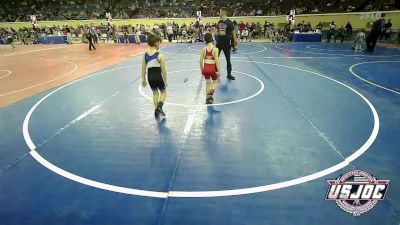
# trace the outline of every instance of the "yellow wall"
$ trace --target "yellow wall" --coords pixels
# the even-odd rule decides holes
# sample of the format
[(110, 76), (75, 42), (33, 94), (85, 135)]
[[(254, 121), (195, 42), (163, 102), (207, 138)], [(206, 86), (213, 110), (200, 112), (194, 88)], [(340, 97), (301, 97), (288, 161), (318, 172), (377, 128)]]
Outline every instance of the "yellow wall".
[[(335, 16), (327, 15), (310, 16), (306, 15), (304, 16), (300, 15), (296, 17), (297, 22), (303, 20), (307, 22), (309, 20), (314, 27), (319, 21), (324, 22), (329, 22), (333, 20), (336, 22), (338, 27), (345, 26), (348, 21), (352, 24), (353, 28), (368, 28), (368, 23), (376, 20), (380, 15), (380, 13), (359, 13), (355, 14), (335, 14)], [(400, 29), (400, 11), (394, 11), (390, 12), (385, 12), (386, 16), (385, 15), (385, 20), (392, 19), (393, 29)]]
[[(312, 26), (315, 26), (319, 21), (327, 23), (333, 20), (336, 22), (339, 27), (344, 26), (349, 20), (354, 28), (368, 28), (368, 22), (374, 21), (379, 16), (379, 12), (371, 14), (367, 12), (361, 13), (346, 13), (332, 14), (296, 15), (296, 23), (303, 20), (306, 22), (310, 21)], [(143, 19), (121, 20), (114, 20), (114, 24), (119, 25), (125, 25), (130, 24), (134, 25), (139, 24), (153, 25), (156, 23), (160, 24), (162, 23), (175, 21), (180, 24), (184, 22), (188, 25), (196, 20), (193, 18), (165, 18), (161, 19)], [(81, 21), (39, 21), (39, 26), (67, 25), (72, 26), (83, 25), (93, 23), (97, 25), (107, 22), (104, 20), (85, 20)], [(265, 17), (233, 17), (232, 20), (248, 22), (257, 22), (264, 23), (265, 20), (278, 24), (286, 22), (286, 16), (269, 16)], [(392, 19), (393, 29), (400, 29), (400, 11), (391, 11), (385, 12), (386, 16), (386, 19)], [(31, 27), (30, 22), (15, 22), (13, 23), (0, 23), (0, 27), (9, 27), (18, 28), (26, 26), (27, 27)], [(219, 18), (203, 18), (204, 23), (211, 22), (217, 22)]]

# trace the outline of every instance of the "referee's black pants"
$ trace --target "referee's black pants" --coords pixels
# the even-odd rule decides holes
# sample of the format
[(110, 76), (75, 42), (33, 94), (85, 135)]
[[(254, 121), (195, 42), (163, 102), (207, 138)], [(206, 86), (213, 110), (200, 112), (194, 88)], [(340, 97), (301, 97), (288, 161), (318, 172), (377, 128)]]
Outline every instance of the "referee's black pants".
[(379, 38), (380, 32), (378, 31), (372, 30), (370, 34), (368, 36), (366, 40), (367, 47), (368, 51), (372, 52), (374, 51), (377, 40)]
[[(217, 47), (219, 50), (218, 58), (220, 55), (221, 51), (223, 51), (226, 59), (227, 65), (227, 77), (232, 76), (231, 73), (232, 69), (231, 60), (230, 53), (231, 55), (231, 44), (228, 42), (229, 43), (219, 42), (217, 43)], [(219, 70), (218, 72), (220, 72)]]
[(96, 50), (95, 46), (93, 42), (93, 37), (88, 36), (90, 37), (88, 37), (89, 46), (89, 50), (92, 50), (92, 46), (94, 50)]

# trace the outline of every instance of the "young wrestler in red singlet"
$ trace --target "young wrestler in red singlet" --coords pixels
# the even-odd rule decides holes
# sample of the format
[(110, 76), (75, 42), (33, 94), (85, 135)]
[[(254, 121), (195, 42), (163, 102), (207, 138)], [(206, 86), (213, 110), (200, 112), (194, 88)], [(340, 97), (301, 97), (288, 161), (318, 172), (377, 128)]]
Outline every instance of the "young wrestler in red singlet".
[(206, 104), (213, 104), (213, 95), (215, 91), (217, 84), (219, 76), (220, 68), (218, 57), (218, 52), (219, 54), (218, 48), (214, 47), (213, 38), (211, 33), (206, 33), (204, 37), (205, 43), (206, 41), (207, 46), (202, 49), (200, 57), (200, 66), (202, 74), (206, 80)]

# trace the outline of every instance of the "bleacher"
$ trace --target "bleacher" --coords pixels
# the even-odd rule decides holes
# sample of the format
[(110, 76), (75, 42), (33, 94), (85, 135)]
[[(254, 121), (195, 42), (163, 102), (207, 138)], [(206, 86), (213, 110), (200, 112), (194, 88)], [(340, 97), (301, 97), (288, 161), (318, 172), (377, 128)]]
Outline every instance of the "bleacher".
[(287, 15), (290, 9), (296, 9), (298, 14), (321, 13), (346, 12), (356, 11), (389, 10), (400, 9), (400, 1), (392, 0), (304, 0), (297, 1), (293, 0), (270, 0), (266, 1), (262, 0), (247, 0), (239, 1), (235, 0), (223, 1), (178, 0), (174, 2), (165, 0), (159, 1), (148, 1), (140, 0), (136, 1), (128, 0), (109, 0), (93, 1), (71, 0), (52, 1), (46, 0), (35, 0), (31, 1), (15, 1), (15, 5), (7, 1), (0, 5), (0, 22), (29, 21), (28, 15), (37, 14), (41, 20), (67, 20), (103, 18), (106, 11), (112, 13), (116, 19), (120, 16), (131, 18), (137, 18), (149, 16), (141, 13), (143, 10), (150, 9), (159, 11), (163, 14), (164, 10), (176, 10), (186, 12), (184, 17), (193, 16), (198, 9), (205, 9), (204, 14), (208, 16), (213, 16), (217, 13), (215, 8), (225, 6), (229, 8), (232, 14), (234, 13), (238, 16), (247, 16), (252, 14), (259, 9), (262, 11), (262, 15)]

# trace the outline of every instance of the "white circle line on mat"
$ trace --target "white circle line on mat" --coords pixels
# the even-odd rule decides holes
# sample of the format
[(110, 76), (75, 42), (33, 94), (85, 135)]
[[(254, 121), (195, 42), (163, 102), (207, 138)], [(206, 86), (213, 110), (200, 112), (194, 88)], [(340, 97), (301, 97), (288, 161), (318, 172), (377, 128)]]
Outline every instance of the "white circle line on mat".
[(0, 76), (0, 79), (5, 78), (11, 75), (12, 73), (12, 71), (8, 70), (0, 70), (0, 71), (4, 71), (7, 73), (4, 75)]
[(304, 51), (288, 49), (283, 48), (279, 45), (274, 45), (275, 48), (285, 51), (297, 52), (302, 53), (312, 54), (325, 55), (339, 56), (350, 57), (357, 57), (376, 58), (383, 57), (381, 58), (390, 57), (399, 57), (400, 55), (371, 55), (359, 54), (355, 53), (350, 55), (348, 54), (326, 53), (316, 52), (314, 52)]
[(47, 48), (33, 50), (22, 52), (15, 52), (3, 55), (0, 55), (1, 56), (8, 56), (6, 57), (12, 56), (25, 54), (29, 53), (33, 53), (43, 51), (51, 50), (55, 50), (68, 47), (69, 46), (62, 45), (64, 46), (59, 46)]
[(313, 46), (319, 46), (317, 45), (306, 45), (306, 48), (311, 49), (325, 51), (337, 52), (348, 51), (353, 51), (355, 50), (345, 49), (342, 50), (338, 49), (328, 49), (320, 48), (310, 47)]
[(349, 71), (352, 75), (365, 82), (377, 87), (385, 90), (396, 94), (400, 94), (400, 92), (389, 88), (382, 85), (377, 84), (362, 77), (357, 74), (353, 71), (353, 68), (359, 65), (365, 64), (378, 63), (385, 63), (389, 62), (390, 63), (395, 62), (399, 63), (400, 61), (370, 61), (366, 62), (361, 62), (353, 65), (349, 67)]
[(321, 171), (297, 178), (286, 181), (260, 186), (237, 189), (210, 191), (178, 191), (162, 192), (143, 190), (118, 186), (104, 183), (92, 180), (73, 174), (58, 167), (45, 159), (36, 151), (36, 147), (31, 138), (29, 132), (29, 122), (33, 112), (44, 100), (56, 92), (59, 91), (65, 87), (82, 80), (96, 75), (123, 68), (117, 68), (100, 72), (77, 80), (59, 87), (42, 98), (29, 110), (24, 120), (22, 129), (24, 138), (26, 143), (30, 149), (31, 156), (41, 164), (50, 170), (68, 179), (90, 186), (109, 191), (133, 195), (158, 198), (179, 197), (188, 197), (192, 198), (205, 197), (213, 197), (232, 196), (257, 193), (280, 189), (300, 184), (323, 177), (339, 170), (345, 167), (350, 163), (355, 160), (368, 150), (375, 140), (378, 134), (380, 125), (378, 113), (370, 101), (360, 93), (351, 87), (341, 82), (327, 76), (318, 73), (303, 69), (279, 64), (251, 61), (241, 61), (244, 62), (255, 63), (275, 66), (302, 71), (324, 78), (339, 84), (349, 89), (363, 99), (369, 107), (372, 113), (374, 121), (372, 132), (364, 144), (352, 154), (343, 161), (335, 165)]
[[(264, 89), (264, 83), (258, 78), (252, 75), (245, 73), (237, 71), (233, 71), (231, 72), (236, 73), (244, 75), (252, 78), (259, 82), (260, 86), (260, 89), (255, 93), (247, 97), (240, 99), (232, 101), (219, 103), (207, 104), (189, 104), (170, 102), (167, 101), (163, 104), (168, 105), (181, 106), (190, 107), (203, 106), (207, 107), (216, 106), (228, 105), (237, 103), (249, 100), (259, 95)], [(141, 85), (139, 85), (138, 88), (140, 94), (147, 99), (151, 101), (153, 99), (145, 94)], [(190, 71), (199, 71), (199, 69), (186, 69), (188, 70), (183, 70), (168, 72), (170, 73), (174, 73)]]
[[(246, 53), (231, 53), (231, 57), (234, 57), (236, 55), (242, 55), (255, 54), (263, 52), (267, 50), (268, 49), (264, 46), (256, 44), (247, 44), (245, 45), (257, 46), (262, 48), (262, 50)], [(163, 50), (164, 48), (174, 46), (172, 45), (168, 45), (170, 46), (165, 46), (161, 48), (160, 49), (162, 53), (170, 54), (185, 55), (189, 55), (200, 56), (200, 53), (199, 54), (189, 53), (178, 53), (170, 52)], [(190, 47), (190, 43), (188, 43), (189, 46), (187, 46), (189, 50), (200, 52), (201, 51), (198, 49), (196, 49), (191, 46)], [(204, 46), (206, 46), (205, 44)]]
[(46, 81), (41, 83), (36, 84), (20, 89), (0, 94), (0, 97), (6, 96), (12, 94), (13, 94), (24, 91), (40, 86), (50, 83), (65, 77), (71, 74), (77, 70), (78, 69), (78, 65), (72, 62), (64, 62), (62, 63), (67, 63), (73, 65), (73, 69), (63, 74), (62, 75), (52, 79)]

